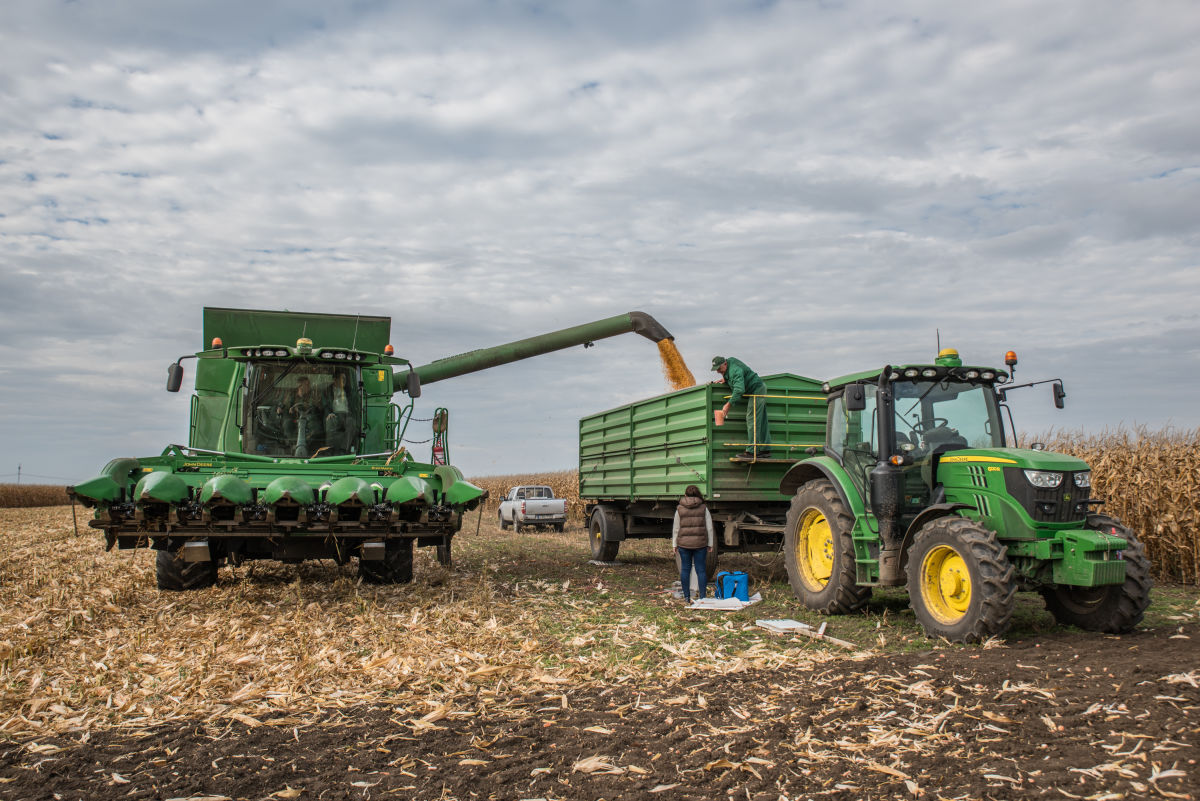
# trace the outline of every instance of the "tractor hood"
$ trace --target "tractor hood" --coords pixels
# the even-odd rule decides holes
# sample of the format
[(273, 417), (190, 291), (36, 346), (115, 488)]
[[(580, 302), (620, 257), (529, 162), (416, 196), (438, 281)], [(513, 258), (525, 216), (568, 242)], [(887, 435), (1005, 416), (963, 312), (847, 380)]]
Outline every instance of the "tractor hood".
[(986, 465), (1048, 471), (1082, 471), (1090, 469), (1086, 462), (1073, 456), (1050, 451), (1021, 448), (989, 448), (987, 449), (962, 449), (945, 452), (940, 459), (940, 465), (948, 465), (957, 463)]

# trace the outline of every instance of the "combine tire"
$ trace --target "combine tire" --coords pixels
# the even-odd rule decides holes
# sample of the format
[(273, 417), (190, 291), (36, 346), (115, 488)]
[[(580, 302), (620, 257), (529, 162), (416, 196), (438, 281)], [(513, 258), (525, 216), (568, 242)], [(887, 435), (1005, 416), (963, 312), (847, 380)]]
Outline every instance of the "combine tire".
[(168, 591), (185, 591), (203, 589), (214, 585), (217, 580), (217, 564), (213, 561), (189, 562), (179, 558), (174, 550), (164, 549), (156, 551), (156, 576), (158, 589)]
[(620, 541), (608, 541), (608, 533), (614, 531), (613, 526), (624, 526), (620, 513), (603, 507), (598, 507), (593, 513), (589, 522), (588, 531), (591, 559), (596, 561), (609, 562), (615, 561), (620, 545)]
[(1002, 633), (1008, 628), (1015, 603), (1015, 573), (993, 531), (978, 522), (955, 516), (947, 516), (930, 521), (918, 532), (908, 553), (908, 591), (911, 605), (926, 633), (932, 637), (942, 637), (955, 642), (977, 642)]
[(804, 484), (792, 499), (785, 526), (784, 549), (786, 568), (793, 593), (806, 607), (822, 614), (837, 614), (850, 612), (862, 607), (870, 596), (871, 588), (857, 586), (854, 550), (852, 538), (853, 518), (830, 481), (822, 479)]
[(367, 560), (359, 559), (359, 576), (366, 584), (406, 584), (411, 582), (413, 577), (413, 540), (409, 539), (387, 541), (384, 560)]
[(1096, 528), (1126, 539), (1130, 545), (1121, 555), (1126, 564), (1126, 575), (1123, 584), (1094, 587), (1081, 587), (1061, 585), (1041, 590), (1048, 609), (1059, 623), (1076, 626), (1086, 630), (1117, 634), (1130, 631), (1141, 621), (1150, 602), (1149, 596), (1152, 585), (1149, 562), (1145, 555), (1144, 547), (1132, 530), (1123, 526), (1113, 518), (1101, 517)]

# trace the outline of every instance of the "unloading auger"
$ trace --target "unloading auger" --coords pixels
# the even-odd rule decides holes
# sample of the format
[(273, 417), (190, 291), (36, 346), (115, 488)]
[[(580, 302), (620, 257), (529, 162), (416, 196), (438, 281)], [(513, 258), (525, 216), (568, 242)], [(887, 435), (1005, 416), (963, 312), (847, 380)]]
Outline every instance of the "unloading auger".
[(452, 537), (460, 530), (464, 513), (478, 506), (487, 496), (446, 461), (446, 413), (434, 414), (434, 450), (429, 462), (418, 461), (403, 444), (422, 385), (633, 331), (655, 342), (673, 338), (652, 316), (636, 311), (530, 338), (441, 359), (417, 367), (394, 354), (388, 317), (204, 308), (202, 351), (180, 358), (168, 368), (167, 391), (181, 390), (185, 360), (196, 359), (188, 445), (171, 444), (157, 457), (114, 459), (95, 477), (67, 489), (72, 498), (95, 510), (89, 525), (104, 532), (108, 549), (155, 548), (158, 587), (167, 590), (197, 589), (215, 583), (218, 565), (265, 558), (294, 563), (308, 559), (358, 560), (360, 576), (371, 584), (411, 582), (413, 546), (435, 546), (439, 561), (449, 563)]

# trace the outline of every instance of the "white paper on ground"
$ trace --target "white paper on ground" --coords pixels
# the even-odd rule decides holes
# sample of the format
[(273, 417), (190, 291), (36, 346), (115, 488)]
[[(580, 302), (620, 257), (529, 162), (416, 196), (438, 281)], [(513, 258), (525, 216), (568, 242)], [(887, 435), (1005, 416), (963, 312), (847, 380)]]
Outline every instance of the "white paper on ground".
[(734, 611), (742, 609), (757, 602), (761, 601), (761, 594), (756, 592), (746, 603), (736, 598), (719, 599), (710, 597), (694, 600), (689, 608), (696, 609), (710, 609), (722, 611)]

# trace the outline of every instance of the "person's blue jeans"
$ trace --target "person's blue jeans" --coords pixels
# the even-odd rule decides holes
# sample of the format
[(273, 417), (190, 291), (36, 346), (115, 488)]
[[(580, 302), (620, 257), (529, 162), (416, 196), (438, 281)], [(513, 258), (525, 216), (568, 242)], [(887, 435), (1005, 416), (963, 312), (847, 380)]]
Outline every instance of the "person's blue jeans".
[(707, 581), (706, 568), (706, 560), (707, 548), (688, 548), (680, 547), (679, 550), (681, 571), (680, 578), (684, 599), (691, 600), (691, 573), (694, 565), (697, 578), (699, 598), (705, 598)]

